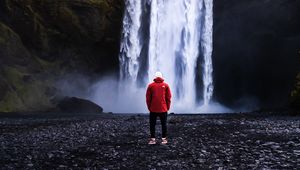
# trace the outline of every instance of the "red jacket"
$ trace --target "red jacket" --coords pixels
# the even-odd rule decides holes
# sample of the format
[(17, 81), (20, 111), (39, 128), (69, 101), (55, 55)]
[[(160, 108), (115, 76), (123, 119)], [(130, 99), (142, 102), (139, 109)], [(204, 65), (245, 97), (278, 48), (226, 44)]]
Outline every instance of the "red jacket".
[(164, 83), (164, 79), (159, 77), (158, 77), (156, 78), (155, 78), (153, 83), (149, 84), (147, 89), (146, 96), (146, 101), (148, 109), (151, 112), (155, 112), (159, 113), (162, 112), (166, 112), (170, 109), (171, 99), (171, 92), (168, 84), (166, 83)]

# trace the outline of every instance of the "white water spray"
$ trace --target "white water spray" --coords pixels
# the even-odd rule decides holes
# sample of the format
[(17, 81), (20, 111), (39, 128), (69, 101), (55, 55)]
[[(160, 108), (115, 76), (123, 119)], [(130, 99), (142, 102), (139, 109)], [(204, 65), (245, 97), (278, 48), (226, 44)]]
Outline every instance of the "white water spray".
[[(213, 94), (213, 79), (212, 74), (213, 70), (211, 57), (212, 53), (213, 5), (213, 0), (127, 0), (125, 13), (123, 23), (123, 31), (120, 54), (119, 58), (120, 62), (120, 69), (121, 81), (128, 80), (132, 83), (136, 83), (140, 81), (138, 77), (138, 72), (144, 72), (145, 78), (151, 82), (154, 74), (158, 70), (162, 72), (167, 83), (169, 83), (170, 87), (173, 92), (173, 111), (180, 112), (184, 111), (197, 112), (196, 108), (202, 103), (206, 109), (209, 104)], [(141, 20), (143, 13), (144, 5), (148, 3), (150, 7), (149, 28), (149, 34), (148, 51), (148, 55), (141, 57), (141, 52), (143, 41), (140, 37), (145, 37), (144, 33), (140, 29), (143, 23)], [(201, 95), (202, 102), (198, 102), (197, 97), (197, 83), (202, 83)], [(148, 65), (148, 69), (141, 67), (141, 61), (147, 61)], [(202, 80), (196, 79), (196, 75), (201, 73)], [(131, 110), (135, 112), (138, 110)]]

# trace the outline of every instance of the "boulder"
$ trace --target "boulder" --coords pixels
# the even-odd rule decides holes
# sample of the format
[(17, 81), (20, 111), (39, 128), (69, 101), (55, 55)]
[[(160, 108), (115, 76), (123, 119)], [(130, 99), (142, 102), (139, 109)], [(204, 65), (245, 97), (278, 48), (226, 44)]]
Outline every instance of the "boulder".
[(57, 108), (59, 112), (66, 113), (101, 113), (103, 112), (103, 108), (100, 106), (88, 100), (75, 97), (66, 97), (60, 101), (57, 105)]

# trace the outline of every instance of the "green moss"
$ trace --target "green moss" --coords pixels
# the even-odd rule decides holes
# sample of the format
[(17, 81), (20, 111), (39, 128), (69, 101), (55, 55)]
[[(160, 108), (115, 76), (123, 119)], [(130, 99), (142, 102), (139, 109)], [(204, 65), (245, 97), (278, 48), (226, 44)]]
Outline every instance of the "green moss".
[(55, 67), (56, 65), (57, 67), (57, 62), (50, 62), (42, 59), (36, 56), (33, 56), (33, 57), (39, 64), (40, 66), (41, 64), (42, 69), (45, 70), (50, 70), (50, 69)]
[(69, 22), (73, 25), (75, 25), (79, 27), (80, 23), (79, 18), (75, 15), (77, 14), (74, 14), (72, 10), (65, 6), (64, 6), (60, 8), (60, 14), (63, 20), (63, 21), (68, 22)]
[(106, 14), (111, 8), (111, 7), (107, 2), (106, 0), (89, 0), (88, 2), (92, 4), (92, 5), (101, 9), (102, 14)]
[(16, 89), (21, 88), (22, 84), (22, 78), (24, 74), (25, 73), (23, 73), (16, 68), (14, 67), (5, 67), (4, 69), (4, 73), (7, 80), (8, 80), (9, 84), (13, 85)]
[(6, 79), (9, 85), (10, 84), (11, 86), (9, 92), (7, 92), (5, 96), (1, 102), (0, 103), (0, 111), (6, 112), (17, 111), (18, 111), (24, 108), (24, 106), (17, 93), (12, 89), (15, 89), (16, 90), (21, 88), (22, 87), (22, 83), (21, 78), (22, 80), (23, 75), (17, 68), (9, 67), (4, 67), (3, 69), (4, 75), (3, 75)]
[(104, 0), (88, 0), (87, 2), (92, 4), (102, 6), (103, 5), (107, 5), (107, 2)]
[(11, 28), (4, 24), (0, 22), (0, 30), (2, 31), (2, 35), (6, 35), (4, 34), (8, 35), (12, 35), (10, 34), (15, 32), (11, 29)]
[(39, 81), (35, 81), (29, 84), (26, 84), (23, 88), (18, 90), (17, 92), (22, 99), (25, 106), (26, 106), (27, 110), (33, 111), (38, 110), (43, 110), (43, 108), (49, 108), (51, 105), (51, 103), (48, 96), (45, 93), (47, 86), (48, 83)]
[(4, 24), (0, 22), (0, 44), (3, 45), (8, 45), (12, 39), (20, 39), (18, 35), (10, 28)]
[(0, 34), (0, 44), (4, 44), (6, 42), (4, 38), (3, 37), (2, 38)]
[[(16, 26), (14, 22), (11, 28), (0, 21), (0, 46), (4, 47), (5, 58), (8, 62), (8, 67), (1, 66), (1, 76), (7, 88), (7, 93), (2, 93), (0, 104), (0, 111), (20, 111), (37, 110), (51, 105), (50, 99), (54, 94), (47, 93), (54, 79), (70, 72), (70, 70), (76, 70), (86, 69), (87, 65), (81, 62), (86, 62), (90, 58), (94, 58), (94, 53), (93, 48), (87, 45), (97, 42), (104, 42), (105, 37), (110, 28), (111, 13), (117, 10), (113, 5), (116, 1), (106, 0), (65, 0), (61, 1), (45, 0), (35, 1), (37, 0), (7, 0), (5, 8), (12, 20), (21, 20), (25, 22), (24, 29), (29, 34), (25, 36), (20, 34), (22, 38), (17, 34), (19, 30), (11, 30)], [(46, 57), (52, 54), (57, 55), (53, 62), (51, 57)], [(92, 52), (83, 56), (82, 54), (87, 50)], [(88, 44), (78, 49), (78, 44)], [(24, 79), (24, 75), (29, 75), (29, 79)], [(37, 56), (43, 56), (42, 59)]]
[(0, 22), (0, 29), (1, 33), (0, 38), (0, 44), (5, 44), (7, 41), (8, 40), (8, 36), (9, 28), (5, 25)]
[(49, 96), (45, 95), (45, 90), (46, 88), (44, 84), (40, 82), (35, 82), (31, 84), (28, 84), (19, 89), (15, 91), (8, 92), (1, 102), (0, 103), (0, 111), (3, 112), (9, 112), (28, 111), (39, 111), (44, 110), (47, 108), (53, 107), (49, 99)]
[(21, 111), (25, 109), (25, 107), (22, 101), (18, 96), (16, 92), (10, 91), (10, 93), (9, 91), (1, 102), (0, 100), (0, 111), (3, 112), (12, 112)]
[(47, 96), (45, 92), (48, 86), (52, 86), (50, 80), (46, 81), (41, 81), (33, 79), (29, 82), (24, 82), (22, 77), (29, 74), (20, 70), (22, 68), (4, 67), (4, 75), (6, 79), (11, 86), (9, 92), (8, 91), (3, 99), (0, 103), (0, 112), (27, 111), (32, 111), (43, 110), (46, 108), (52, 107), (50, 100), (50, 96)]

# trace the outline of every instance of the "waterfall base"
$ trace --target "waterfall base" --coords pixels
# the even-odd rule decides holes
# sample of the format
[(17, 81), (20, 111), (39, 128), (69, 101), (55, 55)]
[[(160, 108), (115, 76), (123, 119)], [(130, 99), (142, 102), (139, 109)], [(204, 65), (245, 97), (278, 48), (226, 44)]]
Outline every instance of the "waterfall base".
[[(120, 83), (117, 79), (112, 78), (108, 77), (97, 83), (90, 88), (93, 93), (89, 98), (93, 101), (99, 104), (104, 108), (104, 112), (125, 113), (148, 113), (145, 96), (146, 94), (146, 87), (142, 88), (138, 88), (129, 81)], [(196, 106), (192, 103), (188, 101), (185, 102), (179, 101), (173, 98), (172, 100), (170, 112), (179, 113), (197, 114), (206, 113), (229, 113), (233, 112), (233, 111), (225, 107), (220, 104), (215, 102), (211, 102), (208, 105)]]

